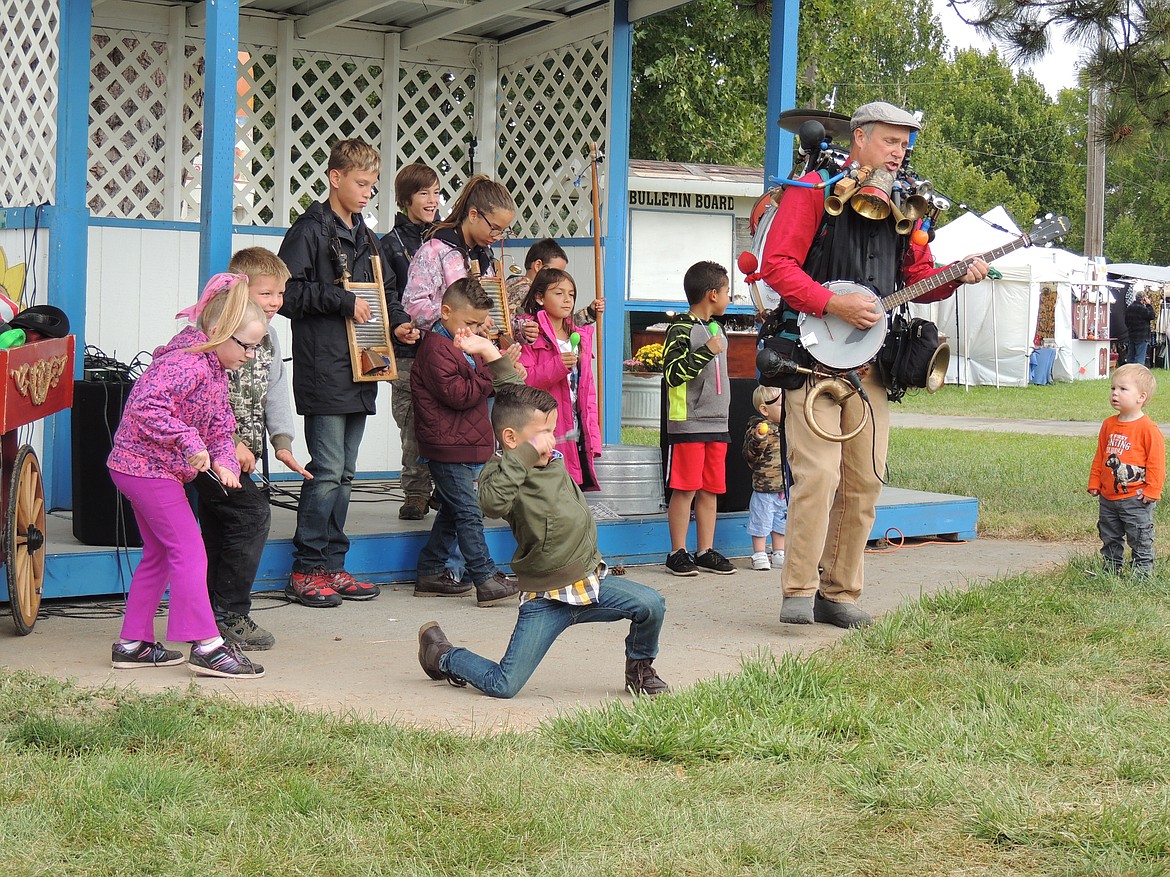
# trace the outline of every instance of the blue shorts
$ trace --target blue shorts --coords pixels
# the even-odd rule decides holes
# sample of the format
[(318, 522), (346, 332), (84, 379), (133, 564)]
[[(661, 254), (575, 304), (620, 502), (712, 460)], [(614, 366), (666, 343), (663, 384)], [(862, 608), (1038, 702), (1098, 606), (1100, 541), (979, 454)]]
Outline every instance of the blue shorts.
[(784, 534), (786, 529), (788, 503), (782, 494), (753, 492), (751, 495), (747, 528), (748, 534), (753, 537), (765, 537), (773, 533)]

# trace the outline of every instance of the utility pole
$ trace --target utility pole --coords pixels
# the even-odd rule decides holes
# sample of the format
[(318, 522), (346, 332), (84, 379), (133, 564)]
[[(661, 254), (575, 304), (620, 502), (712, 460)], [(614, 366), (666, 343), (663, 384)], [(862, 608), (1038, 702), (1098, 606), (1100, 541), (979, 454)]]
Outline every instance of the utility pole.
[(1096, 259), (1104, 258), (1105, 147), (1101, 137), (1100, 125), (1102, 112), (1102, 95), (1100, 87), (1090, 87), (1087, 125), (1087, 163), (1086, 202), (1084, 255)]

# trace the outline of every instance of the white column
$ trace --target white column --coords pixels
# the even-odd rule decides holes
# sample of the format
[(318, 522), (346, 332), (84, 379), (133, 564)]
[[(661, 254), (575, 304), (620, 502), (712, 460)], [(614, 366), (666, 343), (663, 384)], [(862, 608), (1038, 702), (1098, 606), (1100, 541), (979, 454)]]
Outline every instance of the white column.
[(494, 43), (482, 43), (477, 46), (474, 55), (476, 74), (476, 94), (475, 103), (477, 144), (473, 172), (485, 174), (492, 178), (496, 178), (496, 128), (498, 109), (499, 63), (499, 46)]
[(164, 185), (164, 218), (173, 221), (180, 220), (183, 192), (182, 113), (185, 100), (184, 75), (186, 64), (185, 48), (186, 6), (173, 6), (168, 12), (167, 99), (166, 133), (164, 149), (164, 166), (166, 175)]
[(277, 86), (276, 119), (280, 132), (275, 141), (278, 146), (275, 169), (277, 192), (275, 200), (276, 215), (273, 224), (283, 228), (290, 224), (290, 212), (295, 207), (289, 185), (293, 174), (291, 155), (293, 140), (292, 116), (294, 107), (292, 93), (295, 75), (293, 63), (295, 34), (293, 19), (286, 18), (279, 21), (277, 27)]
[[(381, 157), (382, 165), (379, 201), (379, 231), (383, 234), (393, 228), (396, 210), (393, 188), (393, 181), (398, 169), (400, 158), (397, 129), (401, 43), (400, 33), (387, 33), (384, 38), (384, 46), (381, 118)], [(399, 278), (400, 282), (404, 282), (405, 278)]]

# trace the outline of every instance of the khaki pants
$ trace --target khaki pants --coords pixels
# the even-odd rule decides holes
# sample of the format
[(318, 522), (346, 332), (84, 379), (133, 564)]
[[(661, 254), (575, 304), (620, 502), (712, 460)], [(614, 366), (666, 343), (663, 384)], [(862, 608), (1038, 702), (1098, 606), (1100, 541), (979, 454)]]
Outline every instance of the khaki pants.
[(430, 497), (432, 492), (431, 476), (427, 465), (419, 462), (410, 381), (410, 374), (414, 359), (404, 357), (396, 359), (398, 378), (392, 381), (391, 404), (393, 417), (400, 430), (401, 453), (402, 457), (400, 484), (406, 496)]
[[(803, 411), (807, 388), (785, 391), (788, 458), (794, 483), (789, 498), (785, 561), (782, 574), (783, 595), (808, 598), (819, 590), (824, 597), (837, 602), (856, 603), (863, 589), (863, 556), (876, 515), (875, 508), (882, 486), (888, 452), (889, 416), (887, 394), (872, 370), (862, 384), (872, 405), (871, 420), (859, 435), (843, 443), (826, 441), (809, 430)], [(840, 407), (825, 393), (816, 403), (813, 416), (824, 431), (838, 434), (855, 429), (866, 403), (854, 394)]]

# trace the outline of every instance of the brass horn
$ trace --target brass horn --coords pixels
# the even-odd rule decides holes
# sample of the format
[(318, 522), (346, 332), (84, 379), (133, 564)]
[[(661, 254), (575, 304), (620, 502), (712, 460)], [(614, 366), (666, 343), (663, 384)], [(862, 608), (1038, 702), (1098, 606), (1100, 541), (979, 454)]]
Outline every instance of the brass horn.
[(949, 366), (950, 354), (949, 345), (944, 341), (936, 349), (928, 365), (925, 387), (928, 393), (935, 393), (945, 384), (946, 374)]
[(858, 184), (856, 180), (850, 177), (844, 177), (835, 184), (832, 194), (825, 198), (824, 207), (826, 213), (833, 216), (841, 215), (845, 205), (855, 192)]
[(897, 234), (902, 235), (908, 234), (913, 230), (914, 224), (914, 220), (908, 217), (900, 210), (896, 199), (890, 201), (890, 208), (896, 220), (895, 227)]
[(838, 443), (847, 441), (857, 436), (866, 427), (869, 417), (868, 405), (861, 405), (861, 418), (856, 428), (847, 433), (839, 434), (827, 431), (816, 422), (814, 408), (821, 395), (828, 395), (838, 406), (843, 406), (849, 398), (859, 393), (859, 389), (842, 377), (827, 377), (818, 381), (806, 391), (803, 412), (808, 428), (821, 439)]
[(891, 194), (894, 182), (893, 174), (883, 168), (873, 169), (864, 183), (850, 201), (851, 206), (860, 215), (866, 218), (879, 221), (887, 218), (891, 212)]
[(922, 218), (931, 208), (931, 196), (933, 191), (932, 184), (928, 181), (921, 181), (913, 193), (907, 196), (902, 207), (905, 217), (913, 222)]

